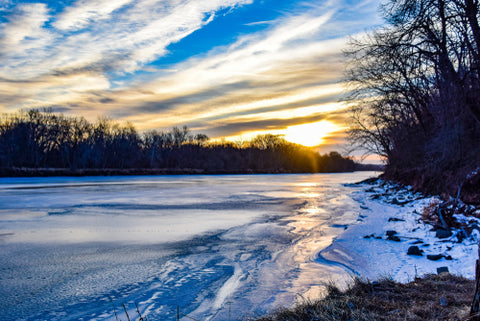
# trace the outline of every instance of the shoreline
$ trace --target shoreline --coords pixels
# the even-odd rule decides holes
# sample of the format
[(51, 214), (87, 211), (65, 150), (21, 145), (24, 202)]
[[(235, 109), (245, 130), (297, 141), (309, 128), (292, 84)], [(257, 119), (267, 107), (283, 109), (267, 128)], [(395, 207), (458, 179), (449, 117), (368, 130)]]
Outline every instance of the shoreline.
[[(439, 268), (447, 268), (450, 273), (470, 279), (475, 279), (475, 264), (478, 254), (478, 243), (480, 239), (480, 219), (461, 215), (455, 215), (456, 219), (462, 222), (471, 231), (467, 237), (462, 236), (466, 229), (451, 229), (451, 236), (438, 238), (433, 226), (421, 220), (424, 207), (439, 199), (434, 196), (427, 196), (414, 192), (411, 188), (380, 180), (372, 185), (372, 180), (359, 183), (364, 188), (360, 191), (353, 193), (353, 198), (359, 203), (358, 216), (357, 222), (347, 227), (343, 233), (333, 241), (331, 245), (319, 252), (317, 258), (319, 262), (326, 260), (345, 267), (359, 277), (374, 280), (387, 276), (398, 282), (404, 283), (413, 281), (415, 278), (431, 274), (437, 274)], [(422, 252), (417, 255), (408, 254), (410, 247), (416, 247)]]
[[(399, 185), (377, 178), (372, 178), (352, 185), (364, 187), (360, 190), (349, 194), (358, 202), (359, 208), (357, 222), (345, 226), (345, 231), (332, 241), (330, 245), (317, 253), (316, 261), (321, 264), (328, 264), (341, 267), (351, 275), (351, 280), (344, 285), (332, 284), (328, 287), (326, 295), (320, 298), (296, 303), (289, 307), (275, 310), (266, 315), (251, 319), (250, 321), (310, 320), (319, 318), (327, 320), (392, 320), (397, 321), (409, 319), (421, 320), (442, 319), (468, 320), (475, 291), (475, 270), (480, 234), (480, 209), (473, 210), (475, 216), (453, 215), (460, 227), (450, 228), (451, 236), (439, 235), (434, 231), (434, 224), (425, 222), (424, 209), (438, 201), (439, 197), (427, 196), (413, 192), (412, 187)], [(419, 251), (412, 256), (411, 247), (416, 247)]]
[(156, 169), (144, 168), (120, 169), (78, 169), (56, 168), (35, 168), (16, 167), (12, 168), (0, 168), (0, 178), (27, 177), (44, 177), (67, 176), (75, 177), (98, 176), (135, 176), (158, 175), (237, 175), (260, 174), (317, 174), (340, 173), (352, 173), (356, 171), (373, 171), (367, 168), (353, 171), (335, 172), (300, 172), (284, 170), (262, 171), (250, 169), (234, 170), (211, 170), (184, 168), (160, 168)]

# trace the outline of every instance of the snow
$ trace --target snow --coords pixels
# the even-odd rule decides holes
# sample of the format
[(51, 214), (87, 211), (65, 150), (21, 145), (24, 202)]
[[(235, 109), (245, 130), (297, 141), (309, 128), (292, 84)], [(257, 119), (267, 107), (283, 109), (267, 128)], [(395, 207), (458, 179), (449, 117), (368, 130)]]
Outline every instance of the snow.
[[(478, 250), (479, 232), (475, 228), (470, 236), (459, 242), (456, 235), (460, 230), (454, 232), (451, 237), (443, 239), (437, 238), (433, 226), (421, 220), (422, 208), (439, 199), (435, 197), (425, 197), (418, 193), (414, 193), (410, 187), (402, 187), (379, 180), (373, 187), (366, 184), (363, 190), (354, 192), (352, 196), (359, 202), (359, 209), (358, 222), (350, 227), (343, 233), (328, 247), (319, 253), (319, 260), (329, 260), (346, 266), (356, 275), (372, 280), (384, 277), (389, 277), (400, 282), (406, 282), (413, 281), (415, 277), (427, 274), (436, 274), (439, 267), (447, 267), (450, 273), (473, 279), (475, 275), (475, 262), (478, 257)], [(408, 247), (417, 245), (423, 252), (423, 256), (407, 255)], [(387, 240), (387, 231), (395, 231), (401, 242)], [(465, 222), (474, 221), (478, 223), (478, 219), (461, 215), (456, 215), (457, 220)], [(444, 257), (436, 261), (429, 260), (426, 256), (442, 254)]]
[[(227, 320), (229, 313), (238, 318), (264, 313), (277, 307), (290, 305), (298, 298), (318, 297), (330, 281), (346, 284), (353, 274), (372, 279), (388, 275), (403, 283), (445, 266), (453, 273), (473, 278), (479, 232), (475, 230), (459, 244), (455, 235), (448, 239), (437, 240), (431, 226), (419, 220), (423, 207), (435, 199), (392, 184), (352, 184), (376, 174), (361, 171), (357, 173), (306, 175), (250, 175), (56, 178), (0, 179), (0, 308), (3, 320), (114, 320), (112, 302), (119, 313), (124, 302), (132, 315), (136, 315), (134, 301), (149, 319), (175, 320), (177, 304), (182, 313), (203, 320)], [(407, 255), (407, 249), (420, 239), (423, 243), (416, 244), (425, 252), (421, 257)], [(426, 254), (442, 254), (451, 256), (452, 260), (429, 261)], [(386, 233), (394, 229), (401, 242), (386, 240)], [(457, 216), (468, 223), (472, 218)]]

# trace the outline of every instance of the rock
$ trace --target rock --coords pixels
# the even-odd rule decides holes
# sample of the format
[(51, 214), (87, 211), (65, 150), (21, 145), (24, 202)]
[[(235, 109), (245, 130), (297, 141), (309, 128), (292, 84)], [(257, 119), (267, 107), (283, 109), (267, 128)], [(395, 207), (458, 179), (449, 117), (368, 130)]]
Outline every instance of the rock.
[(436, 237), (441, 239), (450, 237), (451, 235), (452, 237), (452, 232), (449, 230), (441, 229), (437, 229), (436, 232)]
[(437, 268), (437, 274), (445, 273), (449, 273), (448, 267), (441, 267)]
[(389, 236), (388, 235), (387, 240), (389, 240), (397, 242), (401, 242), (401, 239), (398, 237), (394, 235), (393, 236)]
[(375, 237), (375, 234), (371, 234), (369, 235), (365, 235), (363, 238), (367, 239)]
[(407, 255), (423, 256), (423, 251), (418, 248), (420, 247), (416, 246), (411, 246), (408, 248)]
[(403, 206), (409, 202), (408, 200), (400, 200), (396, 198), (394, 198), (391, 202), (391, 204), (396, 205), (398, 205)]
[(440, 260), (440, 259), (444, 257), (444, 255), (440, 254), (436, 254), (434, 255), (427, 255), (427, 259), (434, 261)]
[(396, 234), (397, 234), (397, 232), (393, 230), (387, 230), (386, 233), (387, 236), (390, 237)]
[(462, 243), (463, 241), (467, 236), (466, 232), (465, 232), (461, 230), (462, 231), (460, 231), (456, 234), (457, 240), (458, 243)]
[(410, 243), (414, 245), (419, 244), (423, 244), (423, 241), (421, 240), (416, 240), (416, 241), (412, 243)]
[(390, 217), (388, 220), (388, 222), (406, 222), (404, 221), (406, 220), (397, 218), (393, 217)]
[(453, 260), (453, 258), (449, 255), (445, 256), (444, 256), (446, 260)]
[(385, 239), (398, 242), (401, 242), (401, 239), (400, 238), (396, 236), (397, 232), (393, 230), (387, 230), (386, 232), (387, 238)]

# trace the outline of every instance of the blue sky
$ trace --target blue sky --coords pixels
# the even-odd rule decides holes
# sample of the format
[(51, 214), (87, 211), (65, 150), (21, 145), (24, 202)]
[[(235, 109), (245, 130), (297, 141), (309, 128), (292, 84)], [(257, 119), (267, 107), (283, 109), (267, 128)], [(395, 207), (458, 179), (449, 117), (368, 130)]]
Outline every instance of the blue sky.
[(102, 115), (121, 121), (131, 121), (139, 130), (162, 129), (186, 125), (193, 131), (204, 133), (213, 138), (247, 139), (256, 134), (269, 132), (284, 135), (288, 140), (311, 145), (321, 144), (323, 151), (343, 149), (345, 134), (345, 106), (337, 101), (345, 90), (341, 80), (344, 64), (342, 53), (349, 36), (357, 36), (381, 23), (378, 11), (379, 0), (321, 0), (315, 1), (285, 0), (114, 0), (14, 1), (0, 0), (0, 112), (13, 112), (19, 109), (51, 107), (69, 115), (83, 116), (92, 121)]

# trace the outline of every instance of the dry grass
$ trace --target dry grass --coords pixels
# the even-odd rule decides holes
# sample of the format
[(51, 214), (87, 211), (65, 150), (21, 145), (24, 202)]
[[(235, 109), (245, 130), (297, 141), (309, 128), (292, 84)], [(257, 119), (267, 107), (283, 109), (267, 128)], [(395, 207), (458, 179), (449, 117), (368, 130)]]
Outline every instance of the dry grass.
[(438, 210), (439, 204), (440, 206), (440, 201), (436, 199), (433, 199), (428, 205), (423, 208), (422, 215), (422, 220), (431, 224), (434, 224), (439, 223)]
[(356, 279), (347, 290), (341, 291), (333, 285), (328, 287), (328, 293), (325, 298), (317, 301), (307, 301), (292, 308), (279, 310), (269, 315), (255, 319), (257, 321), (284, 321), (343, 320), (347, 321), (352, 320), (358, 321), (385, 320), (393, 321), (400, 320), (467, 320), (474, 293), (474, 281), (451, 275), (445, 274), (440, 276), (430, 275), (407, 284), (396, 283), (389, 279), (376, 282), (367, 282)]

